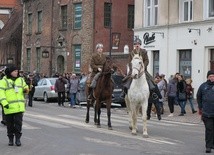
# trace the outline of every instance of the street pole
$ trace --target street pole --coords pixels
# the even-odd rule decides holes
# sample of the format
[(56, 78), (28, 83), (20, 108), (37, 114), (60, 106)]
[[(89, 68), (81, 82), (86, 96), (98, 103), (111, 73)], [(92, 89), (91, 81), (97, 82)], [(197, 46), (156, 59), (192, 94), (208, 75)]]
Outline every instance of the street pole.
[(111, 59), (112, 47), (112, 0), (110, 0), (110, 31), (109, 29), (110, 34), (109, 45), (110, 46), (109, 49), (109, 55)]

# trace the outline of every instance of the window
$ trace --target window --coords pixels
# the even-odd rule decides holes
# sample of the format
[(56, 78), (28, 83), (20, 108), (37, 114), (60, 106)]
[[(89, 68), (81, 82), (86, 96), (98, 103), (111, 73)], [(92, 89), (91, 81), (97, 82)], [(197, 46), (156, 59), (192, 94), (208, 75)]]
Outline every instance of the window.
[(76, 3), (78, 4), (74, 4), (74, 29), (80, 29), (82, 24), (82, 4), (80, 3)]
[(145, 26), (153, 26), (159, 24), (157, 23), (158, 21), (158, 0), (145, 0), (145, 15), (144, 13), (145, 17)]
[(63, 5), (65, 6), (61, 6), (61, 27), (62, 29), (66, 29), (67, 27), (67, 5)]
[(40, 70), (40, 66), (41, 52), (41, 48), (39, 47), (37, 48), (36, 49), (36, 66), (38, 73)]
[(28, 34), (32, 34), (32, 13), (28, 14), (28, 31), (27, 29), (28, 33)]
[(155, 77), (158, 72), (159, 74), (159, 51), (153, 51), (153, 76)]
[(205, 19), (210, 18), (214, 18), (214, 0), (204, 0), (204, 5), (205, 3), (204, 7), (205, 6), (204, 10), (205, 14)]
[(192, 64), (191, 66), (192, 62), (192, 57), (191, 55), (192, 51), (190, 50), (180, 50), (179, 53), (179, 73), (180, 73), (184, 76), (185, 80), (187, 78), (191, 78)]
[(38, 27), (37, 32), (41, 32), (42, 30), (42, 11), (38, 11)]
[(81, 45), (73, 45), (74, 53), (74, 60), (75, 58), (74, 63), (74, 69), (76, 72), (80, 72), (81, 64)]
[(134, 27), (134, 5), (128, 5), (128, 27), (129, 29), (133, 29)]
[(193, 7), (192, 9), (193, 5), (193, 1), (191, 0), (180, 0), (179, 6), (180, 16), (180, 22), (187, 22), (192, 21), (193, 15)]
[(111, 25), (111, 14), (112, 4), (110, 3), (104, 3), (104, 27), (109, 27), (110, 29)]
[(27, 53), (26, 57), (27, 59), (26, 66), (27, 66), (26, 71), (30, 71), (31, 57), (31, 49), (29, 48), (27, 48), (27, 52), (26, 55)]

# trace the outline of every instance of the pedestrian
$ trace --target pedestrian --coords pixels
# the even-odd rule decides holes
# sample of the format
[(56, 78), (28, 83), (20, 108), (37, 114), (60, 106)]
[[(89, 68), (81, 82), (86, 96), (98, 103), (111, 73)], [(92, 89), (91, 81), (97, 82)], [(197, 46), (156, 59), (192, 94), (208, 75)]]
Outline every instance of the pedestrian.
[(206, 153), (211, 153), (211, 149), (214, 149), (214, 94), (214, 71), (210, 70), (207, 74), (207, 81), (201, 84), (198, 90), (197, 95), (197, 100), (199, 111), (199, 115), (202, 115), (202, 119), (204, 123), (205, 127), (205, 141)]
[(150, 91), (150, 95), (148, 101), (147, 115), (147, 119), (148, 121), (151, 117), (151, 112), (152, 104), (154, 104), (157, 114), (158, 121), (159, 120), (161, 120), (161, 113), (159, 103), (159, 99), (162, 99), (162, 95), (161, 95), (157, 85), (155, 83), (155, 89), (153, 89)]
[(79, 80), (76, 75), (77, 74), (72, 74), (71, 78), (70, 79), (69, 86), (70, 100), (70, 106), (71, 108), (75, 108), (76, 102), (76, 96), (78, 89), (79, 84)]
[(15, 143), (17, 146), (21, 146), (21, 142), (20, 139), (22, 135), (22, 128), (23, 114), (25, 111), (25, 102), (24, 93), (28, 93), (29, 89), (25, 81), (22, 81), (22, 78), (18, 77), (18, 71), (17, 67), (13, 66), (10, 66), (6, 68), (5, 72), (6, 76), (5, 75), (1, 81), (0, 79), (0, 98), (2, 106), (3, 106), (7, 124), (7, 135), (9, 139), (9, 141), (8, 145), (10, 146), (14, 145), (14, 134), (15, 136)]
[(194, 107), (193, 102), (193, 90), (192, 83), (192, 79), (188, 78), (187, 80), (186, 78), (186, 89), (187, 97), (187, 101), (189, 101), (191, 109), (193, 114), (197, 112)]
[(167, 88), (167, 92), (168, 98), (167, 96), (168, 100), (168, 105), (170, 113), (168, 116), (171, 117), (173, 116), (174, 110), (174, 106), (176, 98), (176, 96), (177, 88), (176, 81), (173, 77), (171, 80), (170, 78)]
[(31, 107), (33, 106), (33, 98), (35, 90), (35, 86), (37, 86), (37, 84), (36, 79), (35, 79), (33, 74), (29, 74), (29, 76), (26, 81), (27, 85), (29, 86), (28, 101), (28, 106)]
[(65, 84), (67, 84), (67, 80), (65, 78), (64, 79), (62, 74), (59, 74), (59, 76), (55, 83), (55, 92), (58, 93), (58, 105), (60, 106), (64, 106), (65, 98)]
[(165, 82), (162, 76), (157, 76), (158, 80), (158, 81), (157, 85), (159, 90), (162, 97), (163, 98), (159, 99), (159, 105), (161, 109), (161, 114), (164, 114), (164, 105), (163, 107), (164, 102), (164, 98), (165, 94), (166, 86)]
[(178, 75), (177, 78), (178, 76), (177, 89), (177, 95), (176, 93), (178, 101), (178, 102), (181, 109), (181, 114), (180, 112), (179, 116), (184, 116), (185, 113), (186, 115), (186, 110), (185, 110), (187, 98), (186, 89), (186, 83), (182, 75)]

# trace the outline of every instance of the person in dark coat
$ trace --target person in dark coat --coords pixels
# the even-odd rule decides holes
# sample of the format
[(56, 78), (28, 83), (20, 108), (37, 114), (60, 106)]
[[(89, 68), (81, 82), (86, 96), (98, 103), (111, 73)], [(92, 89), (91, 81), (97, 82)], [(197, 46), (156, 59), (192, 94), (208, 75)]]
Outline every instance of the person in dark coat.
[(67, 84), (67, 80), (65, 78), (64, 79), (62, 74), (61, 74), (59, 74), (59, 76), (57, 80), (56, 79), (55, 88), (55, 92), (59, 93), (58, 94), (58, 105), (60, 106), (64, 106), (65, 98), (65, 84)]
[(158, 120), (161, 120), (161, 113), (159, 105), (159, 99), (162, 99), (162, 95), (161, 95), (157, 85), (155, 83), (155, 89), (153, 89), (150, 91), (150, 95), (148, 101), (147, 116), (148, 121), (151, 117), (151, 113), (152, 103), (153, 103), (155, 107), (157, 112), (157, 116)]
[[(179, 105), (181, 109), (181, 114), (180, 112), (179, 116), (184, 116), (184, 114), (186, 114), (185, 108), (186, 106), (187, 98), (186, 94), (187, 96), (186, 91), (186, 83), (182, 75), (180, 75), (178, 76), (177, 89), (177, 96)], [(179, 96), (182, 92), (185, 96), (184, 98), (181, 98), (181, 96)]]
[(169, 80), (169, 82), (167, 88), (168, 101), (168, 105), (170, 112), (169, 116), (168, 114), (169, 117), (173, 116), (174, 110), (174, 106), (176, 98), (177, 87), (176, 82), (177, 82), (176, 79), (172, 78), (174, 79)]
[(214, 71), (209, 70), (207, 74), (207, 81), (201, 84), (197, 92), (197, 100), (199, 111), (199, 115), (202, 115), (202, 119), (204, 123), (205, 127), (205, 133), (206, 153), (211, 153), (211, 149), (214, 149), (214, 94)]
[(36, 79), (35, 79), (33, 74), (29, 74), (29, 76), (26, 81), (27, 85), (29, 86), (28, 101), (28, 106), (31, 107), (33, 106), (33, 98), (35, 90), (35, 86), (37, 86), (37, 84)]

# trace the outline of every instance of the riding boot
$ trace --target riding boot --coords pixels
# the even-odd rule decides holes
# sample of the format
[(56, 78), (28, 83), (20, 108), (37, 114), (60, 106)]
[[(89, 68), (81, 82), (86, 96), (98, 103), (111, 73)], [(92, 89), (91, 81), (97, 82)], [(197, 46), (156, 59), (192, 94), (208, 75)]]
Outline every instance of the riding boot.
[(96, 86), (97, 81), (101, 73), (99, 71), (94, 77), (92, 81), (90, 86), (91, 88), (95, 88)]
[(14, 144), (14, 135), (10, 135), (9, 137), (8, 135), (9, 141), (8, 145), (11, 146), (15, 145)]
[(15, 143), (17, 146), (21, 146), (21, 142), (20, 139), (22, 134), (20, 133), (16, 133), (15, 136)]

